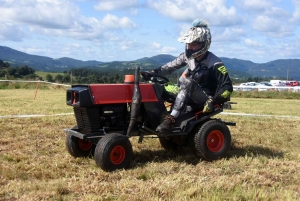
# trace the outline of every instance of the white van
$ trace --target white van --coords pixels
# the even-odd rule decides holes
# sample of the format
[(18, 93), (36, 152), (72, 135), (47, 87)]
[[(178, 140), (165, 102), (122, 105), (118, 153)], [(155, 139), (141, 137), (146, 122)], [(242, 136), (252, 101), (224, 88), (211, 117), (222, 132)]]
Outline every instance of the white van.
[(270, 84), (273, 86), (286, 86), (286, 85), (285, 81), (279, 80), (270, 80)]

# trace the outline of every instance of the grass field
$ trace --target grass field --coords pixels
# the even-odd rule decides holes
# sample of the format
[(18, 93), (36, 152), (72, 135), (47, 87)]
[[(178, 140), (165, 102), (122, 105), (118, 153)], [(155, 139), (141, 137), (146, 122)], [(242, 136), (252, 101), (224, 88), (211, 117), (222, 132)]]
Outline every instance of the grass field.
[[(217, 200), (299, 200), (300, 162), (300, 105), (298, 99), (275, 99), (231, 98), (239, 104), (232, 105), (232, 109), (223, 112), (240, 113), (263, 114), (275, 115), (268, 117), (260, 117), (240, 116), (221, 114), (217, 116), (224, 120), (237, 122), (237, 127), (229, 127), (232, 134), (232, 146), (226, 158), (212, 162), (200, 161), (193, 156), (189, 149), (183, 149), (179, 154), (163, 150), (157, 139), (145, 139), (142, 144), (138, 144), (138, 139), (134, 137), (130, 138), (133, 148), (135, 157), (129, 169), (112, 172), (105, 172), (96, 166), (95, 161), (90, 158), (72, 158), (66, 150), (64, 128), (72, 128), (75, 124), (75, 117), (67, 114), (72, 112), (72, 108), (65, 104), (65, 87), (55, 87), (51, 89), (38, 91), (34, 101), (35, 89), (14, 89), (0, 90), (0, 117), (6, 116), (11, 118), (0, 118), (1, 137), (0, 142), (0, 200)], [(44, 114), (50, 116), (26, 118), (17, 118), (13, 115), (24, 115), (27, 114)], [(66, 115), (56, 116), (51, 115), (66, 113)]]
[(46, 80), (46, 75), (49, 74), (54, 78), (58, 75), (63, 75), (61, 76), (65, 75), (63, 73), (51, 72), (37, 71), (34, 73), (38, 76), (43, 78), (43, 80)]

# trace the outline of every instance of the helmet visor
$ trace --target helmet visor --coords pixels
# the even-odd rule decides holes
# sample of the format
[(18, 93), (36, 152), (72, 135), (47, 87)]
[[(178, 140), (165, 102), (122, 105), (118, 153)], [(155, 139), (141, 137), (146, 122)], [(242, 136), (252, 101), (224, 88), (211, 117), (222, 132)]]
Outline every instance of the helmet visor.
[(185, 53), (186, 51), (186, 56), (188, 59), (192, 59), (196, 58), (202, 54), (204, 53), (204, 44), (200, 42), (193, 42), (191, 43), (186, 43), (186, 48)]

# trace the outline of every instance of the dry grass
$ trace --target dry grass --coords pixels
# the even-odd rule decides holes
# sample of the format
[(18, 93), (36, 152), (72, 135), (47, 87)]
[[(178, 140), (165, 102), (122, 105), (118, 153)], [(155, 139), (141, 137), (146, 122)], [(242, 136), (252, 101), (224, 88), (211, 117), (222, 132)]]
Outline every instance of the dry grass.
[[(300, 196), (299, 184), (300, 178), (300, 158), (299, 117), (287, 118), (263, 117), (247, 117), (227, 115), (218, 115), (224, 120), (237, 122), (237, 127), (230, 127), (233, 142), (227, 158), (212, 162), (199, 161), (192, 155), (188, 149), (183, 149), (181, 153), (174, 153), (161, 149), (157, 139), (146, 139), (140, 145), (137, 138), (131, 138), (135, 157), (129, 170), (119, 170), (111, 173), (105, 172), (96, 166), (94, 160), (90, 158), (73, 159), (67, 152), (64, 145), (65, 137), (62, 129), (71, 127), (76, 123), (72, 114), (66, 116), (54, 116), (27, 118), (0, 118), (1, 137), (0, 142), (0, 158), (1, 162), (0, 171), (0, 200), (273, 200), (298, 200)], [(33, 100), (34, 90), (19, 90), (0, 90), (0, 116), (20, 114), (52, 114), (72, 112), (72, 108), (65, 105), (65, 89), (39, 90), (36, 100)], [(298, 116), (297, 111), (300, 111), (300, 106), (297, 100), (288, 100), (246, 99), (238, 98), (231, 100), (239, 102), (229, 112), (286, 115)]]

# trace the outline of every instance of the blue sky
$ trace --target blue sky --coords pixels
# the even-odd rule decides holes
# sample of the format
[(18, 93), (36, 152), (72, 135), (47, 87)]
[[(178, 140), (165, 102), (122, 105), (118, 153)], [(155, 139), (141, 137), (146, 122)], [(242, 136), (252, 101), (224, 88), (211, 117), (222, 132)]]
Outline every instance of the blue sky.
[(278, 59), (300, 59), (300, 0), (168, 0), (25, 0), (0, 0), (0, 45), (9, 47), (26, 53), (54, 58), (68, 57), (81, 60), (114, 61), (126, 61), (163, 54), (177, 56), (184, 51), (184, 44), (177, 41), (178, 37), (190, 28), (193, 20), (197, 18), (202, 18), (208, 22), (212, 35), (212, 43), (210, 49), (216, 56), (249, 60), (259, 64)]

